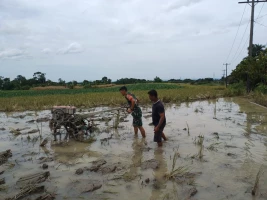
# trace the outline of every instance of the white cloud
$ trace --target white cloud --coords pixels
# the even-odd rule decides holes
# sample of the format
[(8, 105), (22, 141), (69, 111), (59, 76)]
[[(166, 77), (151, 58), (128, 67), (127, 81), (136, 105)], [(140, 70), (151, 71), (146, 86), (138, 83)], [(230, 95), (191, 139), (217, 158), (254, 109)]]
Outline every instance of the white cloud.
[(7, 50), (0, 51), (0, 59), (18, 59), (23, 57), (27, 57), (27, 52), (25, 50), (17, 49), (5, 49)]
[(77, 43), (78, 42), (74, 42), (70, 44), (66, 47), (58, 50), (58, 53), (61, 54), (67, 54), (80, 53), (84, 51), (84, 50), (81, 44)]
[(172, 2), (168, 5), (167, 4), (166, 11), (170, 11), (179, 9), (183, 7), (187, 7), (193, 4), (199, 3), (199, 2), (203, 0), (178, 0), (178, 1), (176, 0)]
[(52, 50), (48, 48), (45, 48), (41, 51), (45, 54), (49, 54), (52, 53)]
[[(115, 79), (128, 76), (128, 71), (124, 68), (139, 68), (133, 76), (147, 78), (153, 78), (159, 75), (163, 78), (176, 77), (189, 78), (210, 76), (214, 73), (219, 77), (222, 72), (222, 66), (229, 52), (243, 13), (245, 5), (239, 5), (237, 1), (229, 0), (222, 1), (214, 0), (107, 0), (80, 0), (76, 1), (70, 0), (48, 0), (44, 1), (30, 0), (0, 0), (0, 44), (1, 74), (14, 74), (14, 78), (18, 74), (33, 76), (32, 72), (38, 70), (48, 74), (48, 78), (58, 80), (56, 69), (59, 73), (68, 66), (69, 71), (63, 74), (61, 78), (68, 79), (94, 79), (105, 75), (110, 78)], [(250, 9), (247, 6), (233, 50), (235, 53), (250, 18)], [(254, 43), (266, 44), (266, 28), (255, 24)], [(236, 62), (240, 61), (247, 53), (245, 48)], [(267, 5), (262, 10), (260, 17), (267, 13)], [(241, 46), (246, 45), (245, 36)], [(14, 62), (11, 60), (19, 58), (20, 62)], [(231, 63), (233, 69), (237, 63)], [(60, 54), (65, 56), (54, 56), (54, 54)], [(264, 16), (261, 20), (266, 20), (267, 16)], [(165, 69), (159, 73), (158, 69)], [(32, 59), (27, 59), (30, 54)], [(191, 59), (195, 55), (197, 59)], [(259, 10), (254, 14), (258, 15)], [(90, 53), (86, 52), (90, 48)]]

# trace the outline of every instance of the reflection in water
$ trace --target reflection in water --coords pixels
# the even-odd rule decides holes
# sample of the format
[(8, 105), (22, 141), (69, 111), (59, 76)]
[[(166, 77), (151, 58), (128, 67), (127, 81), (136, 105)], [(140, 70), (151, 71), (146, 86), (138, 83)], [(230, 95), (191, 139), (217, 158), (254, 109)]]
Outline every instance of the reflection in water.
[(247, 119), (246, 128), (246, 132), (245, 136), (249, 136), (251, 133), (252, 124), (251, 126), (252, 118), (252, 114), (251, 113), (247, 113), (247, 117), (246, 121)]
[(152, 193), (150, 199), (151, 200), (155, 200), (160, 199), (160, 196), (163, 192), (166, 187), (166, 180), (164, 176), (167, 172), (167, 164), (165, 159), (163, 155), (164, 150), (162, 149), (164, 148), (156, 148), (154, 152), (154, 156), (157, 161), (159, 161), (159, 168), (154, 170), (154, 178), (155, 176), (154, 188), (152, 189)]
[(186, 103), (185, 101), (185, 106), (188, 108), (190, 108), (191, 103), (188, 101)]
[(68, 144), (63, 145), (61, 144), (57, 144), (51, 145), (51, 150), (54, 152), (55, 156), (54, 158), (59, 162), (66, 163), (73, 163), (77, 162), (78, 159), (80, 159), (84, 158), (85, 155), (92, 157), (98, 157), (100, 154), (96, 152), (88, 150), (88, 149), (90, 145), (87, 143), (78, 142), (74, 141), (69, 141)]
[(137, 171), (137, 167), (141, 165), (142, 155), (142, 144), (144, 143), (144, 139), (142, 138), (140, 141), (136, 136), (133, 141), (132, 148), (134, 152), (133, 153), (132, 160), (131, 158), (132, 162), (132, 167), (130, 169), (129, 173), (132, 177), (136, 177), (138, 172)]
[(247, 114), (246, 115), (246, 127), (245, 132), (246, 136), (248, 136), (252, 133), (263, 134), (265, 134), (267, 129), (267, 116), (266, 109), (254, 104), (250, 103), (247, 100), (243, 99), (239, 99), (237, 98), (232, 101), (238, 105), (240, 109), (239, 112)]

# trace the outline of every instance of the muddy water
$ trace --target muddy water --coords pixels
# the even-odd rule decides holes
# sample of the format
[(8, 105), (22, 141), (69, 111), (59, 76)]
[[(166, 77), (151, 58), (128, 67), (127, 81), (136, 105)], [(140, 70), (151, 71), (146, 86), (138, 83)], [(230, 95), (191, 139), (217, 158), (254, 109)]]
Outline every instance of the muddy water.
[[(14, 154), (4, 166), (8, 169), (0, 177), (6, 179), (5, 190), (0, 191), (0, 199), (14, 195), (18, 190), (16, 182), (20, 177), (33, 173), (43, 171), (39, 158), (44, 157), (51, 157), (54, 161), (47, 162), (51, 176), (43, 184), (49, 193), (56, 193), (56, 199), (124, 199), (131, 200), (142, 199), (146, 200), (161, 199), (187, 199), (190, 195), (189, 190), (195, 187), (198, 191), (191, 199), (205, 200), (210, 199), (233, 199), (237, 200), (256, 199), (267, 199), (267, 114), (267, 109), (253, 104), (244, 99), (234, 98), (179, 104), (181, 105), (166, 105), (167, 126), (164, 131), (168, 138), (168, 142), (164, 142), (163, 148), (159, 149), (153, 141), (153, 127), (149, 126), (151, 122), (150, 108), (143, 108), (144, 117), (143, 122), (146, 130), (147, 138), (135, 137), (131, 125), (131, 116), (127, 116), (126, 122), (121, 122), (118, 131), (110, 128), (114, 124), (114, 120), (97, 122), (99, 130), (94, 132), (91, 136), (97, 139), (94, 143), (85, 143), (70, 141), (66, 143), (60, 144), (49, 141), (46, 147), (40, 147), (39, 133), (27, 135), (27, 131), (39, 128), (43, 138), (51, 136), (48, 126), (48, 122), (38, 123), (25, 123), (28, 121), (43, 117), (50, 117), (50, 111), (17, 113), (0, 113), (0, 127), (7, 129), (0, 132), (1, 145), (0, 152), (10, 148)], [(84, 169), (92, 167), (92, 162), (99, 159), (104, 159), (107, 163), (102, 166), (109, 165), (116, 166), (116, 170), (108, 173), (94, 172), (87, 170), (81, 175), (76, 175), (75, 171), (80, 168)], [(182, 177), (166, 181), (165, 175), (171, 172), (173, 164), (174, 152), (179, 154), (174, 169), (183, 167), (195, 176), (190, 178)], [(92, 192), (82, 193), (79, 189), (81, 181), (86, 188), (87, 181), (97, 181), (101, 184), (101, 188)], [(262, 166), (266, 173), (260, 177), (259, 188), (255, 198), (251, 194), (258, 170)], [(160, 166), (156, 169), (142, 169), (143, 162), (152, 159), (158, 160)], [(22, 131), (22, 135), (16, 136), (9, 132), (11, 128), (26, 128), (30, 128)], [(199, 136), (204, 136), (201, 157), (199, 153), (202, 146), (198, 144)], [(111, 113), (95, 116), (98, 118), (105, 117)], [(35, 199), (41, 194), (24, 198)], [(20, 115), (27, 115), (23, 118), (13, 118)], [(95, 111), (108, 108), (96, 108)]]

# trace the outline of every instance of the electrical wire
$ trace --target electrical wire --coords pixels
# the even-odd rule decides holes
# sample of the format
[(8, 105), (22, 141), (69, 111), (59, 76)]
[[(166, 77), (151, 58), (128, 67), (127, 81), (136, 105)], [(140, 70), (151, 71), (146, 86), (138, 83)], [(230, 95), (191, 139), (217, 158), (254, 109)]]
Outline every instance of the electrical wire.
[(267, 28), (267, 26), (256, 21), (255, 22), (255, 23), (264, 27)]
[(240, 27), (243, 20), (244, 14), (245, 13), (247, 4), (246, 5), (243, 12), (239, 25), (237, 31), (233, 42), (229, 53), (226, 60), (227, 62), (231, 53), (236, 40)]
[[(245, 45), (247, 42), (249, 38), (249, 36), (246, 42), (244, 43), (243, 48), (242, 47), (240, 53), (239, 51), (237, 58), (236, 55), (237, 53), (243, 40), (243, 38), (247, 30), (249, 23), (248, 23), (244, 33), (241, 40), (240, 44), (237, 50), (235, 55), (232, 60), (231, 63), (235, 61), (236, 61), (236, 60), (240, 55), (243, 51), (245, 47)], [(259, 17), (261, 13), (264, 6), (264, 4), (263, 4), (260, 10), (260, 12), (259, 12), (257, 17), (256, 20), (258, 20), (258, 19), (263, 17), (264, 16), (266, 15), (260, 16), (262, 17)], [(261, 24), (259, 25), (261, 25), (267, 28), (265, 25)], [(258, 22), (254, 21), (254, 22), (259, 24)]]
[[(248, 22), (247, 25), (242, 37), (242, 38), (236, 51), (230, 63), (234, 62), (232, 61), (235, 60), (237, 54), (243, 41), (243, 39), (247, 31), (249, 24)], [(241, 49), (241, 51), (242, 51), (242, 50)]]

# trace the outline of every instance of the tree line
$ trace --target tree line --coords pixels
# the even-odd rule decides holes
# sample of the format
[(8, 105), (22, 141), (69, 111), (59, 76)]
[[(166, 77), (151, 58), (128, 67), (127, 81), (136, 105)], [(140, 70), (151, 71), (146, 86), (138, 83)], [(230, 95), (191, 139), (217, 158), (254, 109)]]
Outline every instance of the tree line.
[(213, 78), (197, 79), (199, 80), (185, 79), (184, 80), (178, 79), (163, 80), (157, 76), (152, 80), (141, 79), (131, 78), (123, 78), (113, 81), (105, 75), (101, 80), (88, 81), (90, 80), (85, 80), (81, 82), (75, 81), (76, 80), (67, 82), (63, 79), (59, 78), (57, 82), (52, 81), (46, 78), (46, 74), (41, 72), (35, 72), (32, 78), (26, 79), (23, 75), (19, 75), (13, 80), (0, 76), (0, 90), (28, 90), (34, 87), (57, 86), (63, 86), (72, 89), (76, 86), (80, 86), (84, 88), (89, 88), (97, 85), (116, 84), (122, 85), (142, 83), (160, 83), (164, 82), (171, 83), (184, 83), (197, 84), (201, 84), (220, 83), (222, 80), (214, 80)]

